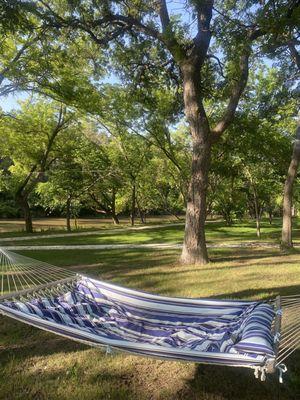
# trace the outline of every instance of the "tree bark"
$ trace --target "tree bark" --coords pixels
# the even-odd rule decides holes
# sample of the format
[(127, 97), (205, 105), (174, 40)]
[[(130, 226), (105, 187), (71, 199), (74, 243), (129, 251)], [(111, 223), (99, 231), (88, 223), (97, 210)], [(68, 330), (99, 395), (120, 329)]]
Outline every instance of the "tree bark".
[(18, 203), (22, 211), (24, 219), (25, 225), (25, 229), (27, 233), (33, 233), (33, 228), (31, 211), (29, 206), (27, 197), (22, 194), (24, 193), (20, 192), (16, 195), (17, 204)]
[(184, 94), (185, 113), (190, 126), (192, 138), (192, 161), (191, 176), (188, 190), (185, 229), (183, 248), (181, 256), (181, 262), (185, 264), (206, 264), (209, 260), (206, 246), (205, 231), (206, 207), (206, 198), (211, 150), (210, 130), (203, 106), (201, 102), (201, 90), (199, 69), (191, 62), (182, 66)]
[(269, 217), (269, 224), (272, 225), (273, 219), (273, 214), (272, 210), (269, 209), (268, 213)]
[(66, 223), (67, 231), (70, 232), (71, 232), (71, 198), (72, 197), (68, 196), (66, 204)]
[(293, 152), (284, 186), (283, 205), (283, 214), (282, 233), (281, 246), (284, 248), (293, 248), (292, 235), (292, 208), (293, 190), (294, 184), (297, 174), (300, 158), (300, 116), (298, 116), (297, 128), (296, 133), (296, 138), (293, 147)]
[(116, 214), (112, 214), (112, 218), (114, 225), (119, 225), (120, 223), (118, 216)]
[(131, 205), (131, 212), (130, 216), (131, 222), (131, 226), (134, 226), (135, 222), (135, 217), (136, 199), (136, 185), (135, 180), (133, 180), (132, 185)]
[(141, 208), (137, 197), (136, 198), (136, 203), (138, 211), (138, 212), (140, 219), (141, 223), (143, 224), (147, 223), (145, 221), (144, 214)]
[(261, 214), (259, 210), (258, 199), (256, 191), (256, 190), (253, 186), (253, 190), (254, 206), (255, 211), (256, 229), (256, 234), (259, 240), (261, 237), (261, 231), (260, 226)]
[(119, 225), (119, 221), (118, 217), (116, 213), (116, 195), (114, 187), (112, 192), (111, 209), (111, 213), (113, 221), (113, 222), (115, 225)]

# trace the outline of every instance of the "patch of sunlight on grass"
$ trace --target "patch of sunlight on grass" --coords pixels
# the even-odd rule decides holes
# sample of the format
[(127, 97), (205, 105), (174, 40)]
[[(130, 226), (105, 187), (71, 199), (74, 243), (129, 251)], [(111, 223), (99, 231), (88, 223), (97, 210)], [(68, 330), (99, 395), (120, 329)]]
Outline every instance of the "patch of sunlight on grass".
[[(98, 244), (115, 244), (120, 243), (124, 244), (145, 243), (181, 243), (183, 239), (184, 229), (184, 223), (180, 225), (170, 225), (166, 224), (159, 228), (155, 227), (150, 229), (139, 231), (128, 231), (122, 232), (117, 229), (111, 230), (102, 229), (101, 233), (96, 233), (92, 235), (76, 236), (67, 235), (61, 238), (54, 237), (26, 240), (26, 242), (14, 241), (13, 236), (9, 242), (5, 242), (6, 246), (15, 244), (22, 245), (60, 245), (71, 244), (75, 245)], [(207, 241), (210, 243), (219, 242), (229, 242), (257, 241), (256, 232), (255, 221), (237, 222), (231, 226), (226, 226), (224, 222), (220, 221), (208, 221), (206, 228)], [(261, 232), (262, 234), (261, 241), (279, 241), (281, 225), (281, 220), (275, 219), (271, 226), (268, 221), (263, 220), (261, 224)], [(295, 240), (300, 237), (300, 231), (297, 226), (299, 220), (294, 220), (294, 228), (293, 232)]]

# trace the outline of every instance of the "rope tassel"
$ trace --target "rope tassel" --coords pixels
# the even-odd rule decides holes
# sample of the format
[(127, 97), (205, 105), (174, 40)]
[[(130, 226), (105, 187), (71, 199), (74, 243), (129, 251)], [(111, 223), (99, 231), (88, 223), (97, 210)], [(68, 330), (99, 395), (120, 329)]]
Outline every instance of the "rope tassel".
[(287, 368), (285, 364), (279, 364), (277, 367), (277, 368), (279, 372), (279, 383), (281, 383), (282, 385), (283, 381), (283, 374), (287, 372)]

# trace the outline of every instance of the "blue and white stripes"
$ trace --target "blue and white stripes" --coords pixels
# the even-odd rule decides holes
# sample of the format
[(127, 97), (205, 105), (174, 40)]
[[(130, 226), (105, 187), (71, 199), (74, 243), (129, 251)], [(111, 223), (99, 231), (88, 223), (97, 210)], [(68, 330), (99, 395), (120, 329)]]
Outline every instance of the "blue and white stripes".
[(255, 366), (264, 365), (267, 358), (274, 358), (273, 339), (271, 327), (274, 316), (274, 310), (270, 304), (259, 302), (173, 298), (154, 295), (124, 288), (85, 277), (81, 277), (72, 290), (59, 297), (34, 299), (25, 302), (17, 301), (5, 301), (0, 304), (0, 312), (38, 327), (93, 345), (105, 346), (107, 345), (134, 353), (163, 358), (205, 362), (228, 365)]

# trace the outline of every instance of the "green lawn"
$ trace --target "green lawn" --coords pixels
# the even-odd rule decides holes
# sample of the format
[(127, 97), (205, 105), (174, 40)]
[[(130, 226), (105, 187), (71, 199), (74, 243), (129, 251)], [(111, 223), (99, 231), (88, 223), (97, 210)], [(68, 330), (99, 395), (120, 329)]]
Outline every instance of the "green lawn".
[[(27, 240), (23, 242), (11, 240), (10, 242), (5, 242), (5, 245), (11, 245), (15, 244), (20, 245), (48, 245), (71, 244), (108, 244), (121, 243), (125, 244), (138, 243), (182, 243), (184, 230), (184, 223), (180, 225), (170, 226), (166, 225), (162, 227), (144, 230), (118, 232), (116, 229), (107, 233), (104, 228), (102, 232), (94, 235), (78, 236), (67, 235), (65, 238), (56, 238), (56, 237)], [(255, 221), (240, 222), (228, 227), (221, 221), (208, 221), (206, 232), (208, 242), (232, 242), (253, 241), (257, 240), (256, 234)], [(280, 238), (281, 224), (281, 219), (275, 219), (271, 226), (267, 220), (262, 221), (262, 234), (261, 241), (268, 241), (279, 242)], [(299, 220), (294, 220), (294, 238), (299, 240), (300, 236)]]
[[(119, 217), (120, 225), (116, 226), (113, 223), (111, 218), (106, 218), (102, 217), (100, 218), (78, 218), (76, 222), (72, 219), (71, 222), (72, 230), (76, 231), (95, 230), (110, 228), (114, 228), (130, 226), (130, 217)], [(34, 218), (33, 223), (34, 235), (45, 234), (66, 233), (66, 222), (65, 218), (45, 217), (47, 218)], [(0, 237), (28, 236), (31, 236), (24, 231), (25, 228), (23, 219), (6, 219), (2, 218), (0, 221)], [(173, 216), (167, 215), (159, 215), (155, 216), (147, 216), (147, 225), (174, 222), (178, 222), (178, 219)], [(136, 218), (136, 225), (141, 225), (140, 220)], [(179, 219), (184, 220), (184, 216)]]
[[(119, 354), (112, 356), (106, 356), (100, 351), (36, 329), (6, 318), (1, 318), (0, 331), (0, 399), (6, 400), (31, 399), (44, 400), (112, 399), (147, 400), (151, 399), (186, 400), (269, 400), (274, 399), (295, 400), (300, 398), (300, 352), (295, 353), (287, 363), (289, 371), (286, 375), (284, 384), (279, 387), (277, 376), (269, 376), (267, 382), (263, 383), (255, 379), (251, 370), (198, 365), (191, 363), (169, 362)], [(167, 295), (196, 297), (265, 298), (279, 294), (289, 294), (300, 293), (300, 253), (296, 251), (291, 254), (282, 254), (278, 249), (216, 249), (209, 251), (213, 262), (204, 267), (182, 266), (177, 264), (179, 252), (174, 250), (141, 251), (131, 250), (89, 251), (23, 251), (22, 254), (79, 271), (85, 272), (97, 277), (134, 288)]]

